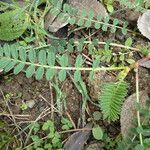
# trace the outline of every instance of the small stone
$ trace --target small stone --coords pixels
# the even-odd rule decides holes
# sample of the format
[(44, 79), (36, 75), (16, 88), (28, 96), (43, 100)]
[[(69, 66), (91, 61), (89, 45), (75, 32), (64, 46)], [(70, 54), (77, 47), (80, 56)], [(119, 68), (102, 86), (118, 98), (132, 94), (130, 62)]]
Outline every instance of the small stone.
[(103, 150), (103, 148), (104, 144), (102, 143), (98, 143), (100, 142), (96, 143), (93, 143), (89, 145), (86, 149), (87, 150)]
[(26, 103), (29, 108), (33, 108), (35, 104), (35, 101), (33, 100), (28, 100), (30, 101), (26, 101)]

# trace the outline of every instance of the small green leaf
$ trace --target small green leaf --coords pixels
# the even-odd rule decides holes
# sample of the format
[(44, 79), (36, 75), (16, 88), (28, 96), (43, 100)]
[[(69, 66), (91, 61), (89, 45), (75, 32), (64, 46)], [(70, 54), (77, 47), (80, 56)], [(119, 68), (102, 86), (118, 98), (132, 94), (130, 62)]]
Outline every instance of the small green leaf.
[(3, 48), (5, 56), (8, 57), (12, 56), (11, 55), (11, 50), (9, 45), (8, 44), (4, 44)]
[(35, 66), (34, 65), (30, 65), (26, 70), (26, 77), (28, 78), (32, 77), (35, 72)]
[(115, 26), (111, 28), (111, 33), (115, 33), (116, 31), (116, 27)]
[(73, 52), (74, 49), (73, 48), (72, 44), (69, 43), (67, 46), (67, 48), (70, 53)]
[(12, 60), (9, 60), (4, 57), (5, 58), (1, 58), (0, 61), (0, 69), (2, 69), (6, 67), (11, 61)]
[(49, 67), (50, 66), (54, 66), (55, 64), (55, 53), (53, 51), (49, 51), (48, 54), (48, 59), (47, 57), (48, 61), (47, 59), (48, 62)]
[(84, 22), (85, 21), (81, 18), (80, 18), (77, 23), (78, 26), (83, 26)]
[(113, 22), (114, 27), (115, 26), (119, 24), (119, 20), (118, 19), (114, 19)]
[(114, 9), (113, 5), (108, 4), (107, 6), (107, 10), (111, 13), (115, 10)]
[(83, 17), (86, 17), (87, 16), (87, 12), (84, 8), (81, 13), (82, 18)]
[(12, 56), (14, 59), (18, 59), (18, 51), (16, 47), (14, 47), (11, 51)]
[(141, 145), (139, 144), (135, 146), (135, 150), (145, 150), (145, 148)]
[(77, 83), (81, 78), (81, 71), (80, 70), (76, 70), (74, 74), (74, 79)]
[(124, 61), (125, 59), (125, 55), (123, 54), (121, 54), (119, 58), (120, 61)]
[(58, 76), (60, 81), (64, 81), (66, 78), (66, 70), (63, 69), (59, 71)]
[(101, 25), (99, 22), (95, 22), (94, 26), (96, 30), (97, 29), (100, 29)]
[(25, 66), (25, 64), (24, 63), (20, 63), (16, 66), (15, 67), (13, 72), (15, 75), (21, 72)]
[(107, 31), (108, 29), (108, 25), (104, 24), (102, 27), (103, 32), (104, 31)]
[(60, 64), (63, 68), (64, 67), (68, 66), (68, 55), (67, 54), (63, 54), (60, 59)]
[(48, 81), (52, 79), (54, 77), (55, 73), (55, 69), (53, 68), (48, 68), (46, 71), (46, 78)]
[(34, 63), (36, 59), (36, 53), (34, 49), (31, 49), (28, 54), (29, 60), (30, 62)]
[(97, 125), (97, 126), (92, 128), (92, 133), (95, 139), (100, 140), (102, 140), (103, 136), (103, 131), (101, 127)]
[(136, 63), (135, 62), (135, 60), (131, 59), (126, 59), (126, 61), (130, 64)]
[(40, 64), (45, 65), (46, 63), (46, 51), (44, 50), (40, 50), (38, 56), (38, 60)]
[(133, 41), (131, 37), (129, 37), (125, 42), (125, 46), (129, 46), (130, 47), (132, 45)]
[(35, 77), (37, 80), (41, 80), (43, 78), (44, 72), (44, 68), (43, 67), (39, 67), (36, 71), (35, 73)]
[(93, 18), (95, 15), (93, 10), (90, 10), (88, 14), (88, 19), (93, 19)]
[(91, 20), (87, 20), (85, 23), (85, 27), (87, 27), (87, 28), (91, 27), (92, 23)]
[(25, 62), (27, 57), (26, 52), (26, 50), (24, 49), (20, 49), (19, 52), (20, 59)]
[(74, 17), (70, 18), (68, 22), (72, 25), (74, 25), (76, 23), (76, 19), (77, 18)]
[(15, 61), (11, 61), (4, 69), (5, 72), (9, 72), (12, 68), (13, 69), (16, 63)]
[(48, 120), (43, 124), (42, 129), (44, 131), (45, 131), (49, 129), (53, 129), (51, 130), (54, 131), (54, 123), (50, 120)]
[(48, 143), (44, 145), (44, 149), (52, 150), (52, 145), (49, 143)]
[(101, 15), (97, 15), (97, 19), (100, 23), (101, 22), (103, 17)]
[(84, 62), (81, 54), (79, 54), (76, 59), (75, 66), (76, 67), (78, 67), (76, 68), (82, 67), (83, 62)]

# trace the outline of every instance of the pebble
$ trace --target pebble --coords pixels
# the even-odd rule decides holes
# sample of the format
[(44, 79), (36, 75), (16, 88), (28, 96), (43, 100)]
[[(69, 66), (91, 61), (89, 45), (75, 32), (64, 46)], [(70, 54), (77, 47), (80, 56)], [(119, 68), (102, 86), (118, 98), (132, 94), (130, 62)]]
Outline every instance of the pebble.
[(33, 100), (28, 100), (30, 101), (26, 101), (26, 103), (29, 108), (33, 108), (35, 104), (35, 101)]

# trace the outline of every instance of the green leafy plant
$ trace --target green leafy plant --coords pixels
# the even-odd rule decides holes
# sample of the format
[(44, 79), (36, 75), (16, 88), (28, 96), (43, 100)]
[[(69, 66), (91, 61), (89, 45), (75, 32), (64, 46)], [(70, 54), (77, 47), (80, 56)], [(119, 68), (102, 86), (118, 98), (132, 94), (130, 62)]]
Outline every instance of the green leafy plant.
[(13, 143), (17, 145), (19, 145), (19, 143), (16, 138), (12, 135), (11, 134), (7, 129), (7, 126), (4, 122), (0, 121), (0, 149), (3, 150), (7, 149), (9, 146), (10, 145)]
[(72, 128), (73, 126), (71, 122), (66, 118), (62, 118), (61, 120), (62, 126), (63, 131), (64, 130), (68, 130)]
[[(108, 121), (116, 121), (119, 117), (122, 104), (127, 92), (128, 84), (124, 80), (130, 69), (134, 68), (135, 61), (132, 57), (134, 52), (138, 52), (147, 55), (150, 53), (149, 47), (144, 47), (136, 48), (132, 47), (133, 40), (130, 36), (123, 44), (114, 43), (109, 39), (102, 41), (93, 38), (67, 39), (62, 40), (55, 37), (46, 31), (45, 32), (44, 19), (48, 12), (52, 17), (50, 24), (51, 26), (58, 17), (65, 25), (69, 24), (69, 25), (81, 28), (91, 28), (97, 30), (101, 30), (101, 32), (116, 33), (117, 30), (121, 30), (122, 34), (126, 35), (128, 31), (129, 33), (134, 31), (127, 29), (128, 25), (126, 21), (121, 22), (119, 19), (108, 16), (108, 14), (95, 15), (93, 11), (82, 10), (81, 12), (69, 4), (65, 3), (63, 4), (61, 0), (49, 0), (45, 1), (33, 1), (33, 3), (28, 2), (25, 8), (15, 6), (15, 3), (11, 4), (2, 3), (0, 18), (0, 39), (6, 41), (11, 41), (16, 39), (19, 41), (14, 44), (5, 44), (0, 47), (0, 67), (4, 72), (8, 72), (12, 70), (15, 75), (21, 72), (25, 72), (27, 79), (34, 76), (38, 81), (45, 77), (47, 80), (51, 80), (55, 79), (56, 84), (51, 83), (56, 92), (56, 101), (59, 111), (61, 111), (60, 100), (62, 93), (57, 80), (64, 81), (69, 76), (82, 96), (83, 102), (82, 107), (83, 123), (85, 123), (85, 111), (88, 100), (94, 104), (90, 99), (86, 85), (82, 78), (82, 72), (87, 72), (91, 80), (96, 72), (117, 70), (121, 71), (119, 74), (119, 81), (115, 83), (105, 83), (99, 101), (99, 106), (102, 111), (104, 119), (108, 119)], [(54, 123), (50, 120), (47, 120), (42, 126), (38, 123), (34, 122), (31, 128), (32, 135), (29, 137), (32, 143), (25, 148), (28, 150), (35, 149), (37, 150), (48, 149), (55, 149), (62, 148), (61, 138), (60, 134), (56, 131)], [(128, 140), (128, 142), (132, 143), (132, 147), (139, 149), (143, 149), (142, 141), (149, 149), (149, 127), (147, 131), (146, 127), (138, 126), (136, 129), (137, 135), (143, 136), (147, 135), (145, 139)], [(144, 10), (144, 1), (136, 0), (132, 3), (125, 0), (121, 0), (120, 3), (132, 9), (135, 8), (138, 10)], [(92, 128), (92, 133), (95, 139), (100, 140), (104, 139), (103, 129), (97, 125)], [(62, 118), (61, 122), (63, 130), (68, 130), (72, 128), (72, 124), (67, 118)], [(109, 12), (113, 12), (113, 0), (106, 0), (104, 2)], [(98, 117), (99, 113), (94, 113), (96, 122), (101, 119), (101, 116)], [(75, 56), (73, 61), (70, 62), (70, 56)], [(47, 37), (51, 39), (49, 44), (47, 44)], [(112, 142), (111, 148), (113, 144), (112, 140), (108, 139), (108, 144)], [(45, 136), (44, 138), (40, 133), (41, 129)], [(117, 50), (112, 48), (117, 46), (118, 50)], [(44, 4), (40, 10), (41, 3)], [(90, 62), (91, 63), (87, 63), (87, 57)], [(88, 56), (85, 56), (85, 50)], [(104, 48), (100, 48), (100, 46), (104, 46)], [(27, 106), (23, 105), (23, 109)], [(5, 132), (4, 137), (7, 135)]]
[(44, 131), (46, 135), (44, 139), (39, 135), (41, 134), (39, 134), (41, 129), (39, 124), (38, 123), (34, 123), (32, 127), (33, 131), (34, 131), (34, 135), (31, 135), (30, 138), (31, 138), (33, 143), (32, 144), (32, 145), (27, 146), (27, 150), (36, 149), (41, 150), (46, 149), (50, 150), (54, 148), (61, 148), (62, 146), (61, 141), (61, 137), (60, 135), (55, 129), (54, 123), (50, 120), (47, 120), (42, 126), (42, 130)]
[(127, 88), (128, 86), (126, 82), (123, 82), (121, 81), (117, 83), (106, 83), (103, 88), (102, 90), (102, 94), (100, 96), (100, 101), (101, 109), (105, 120), (106, 118), (110, 121), (114, 121), (118, 119), (119, 118), (120, 110), (121, 112), (121, 107), (123, 103), (123, 101), (127, 93)]
[(26, 13), (25, 13), (23, 9), (19, 8), (14, 8), (16, 9), (5, 11), (5, 12), (0, 14), (0, 40), (11, 41), (17, 38), (23, 34), (27, 27), (28, 19), (28, 17)]

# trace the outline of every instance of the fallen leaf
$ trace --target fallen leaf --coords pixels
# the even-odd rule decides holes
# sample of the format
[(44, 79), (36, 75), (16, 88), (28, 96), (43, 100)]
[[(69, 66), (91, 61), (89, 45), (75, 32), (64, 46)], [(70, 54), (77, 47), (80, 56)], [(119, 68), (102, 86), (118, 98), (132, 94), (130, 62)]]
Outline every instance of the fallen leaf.
[(138, 28), (142, 34), (144, 36), (150, 40), (150, 10), (148, 10), (144, 13), (143, 14), (143, 15), (139, 17), (138, 22), (137, 24)]
[(72, 5), (74, 8), (78, 9), (79, 13), (83, 11), (81, 10), (87, 10), (85, 11), (90, 12), (92, 10), (94, 11), (95, 15), (102, 15), (104, 17), (108, 16), (108, 14), (105, 8), (101, 3), (96, 0), (67, 0), (68, 4)]
[[(51, 8), (50, 10), (46, 15), (44, 19), (45, 21), (44, 25), (46, 30), (48, 30), (50, 32), (56, 32), (61, 28), (68, 24), (67, 20), (66, 20), (59, 18), (59, 15), (62, 13), (60, 12), (56, 15), (55, 15), (51, 13)], [(63, 0), (59, 0), (58, 3), (61, 3), (63, 6)]]
[(148, 60), (146, 61), (141, 63), (140, 66), (150, 69), (150, 60)]
[[(122, 108), (120, 121), (121, 127), (121, 131), (122, 135), (124, 138), (128, 136), (130, 136), (129, 131), (129, 129), (133, 127), (133, 121), (136, 117), (136, 112), (137, 112), (135, 107), (136, 99), (136, 93), (133, 94), (126, 99), (124, 103)], [(140, 97), (140, 104), (143, 108), (147, 107), (145, 105), (146, 100), (150, 99), (149, 98), (148, 95), (146, 91), (142, 91), (139, 93)]]
[[(76, 9), (78, 10), (78, 14), (79, 16), (82, 10), (86, 10), (88, 12), (92, 10), (94, 11), (95, 15), (96, 17), (96, 15), (100, 15), (104, 17), (108, 16), (108, 14), (105, 8), (101, 3), (96, 0), (67, 0), (66, 3), (70, 5)], [(61, 13), (60, 13), (56, 16), (53, 15), (49, 12), (45, 17), (45, 29), (49, 31), (50, 32), (56, 32), (61, 28), (67, 25), (68, 23), (68, 21), (58, 16), (60, 15), (61, 17)], [(63, 5), (63, 0), (61, 0), (60, 1)], [(68, 15), (67, 13), (66, 15)]]
[[(73, 134), (71, 136), (64, 146), (64, 150), (83, 150), (84, 145), (89, 138), (91, 131), (92, 130), (87, 130), (85, 131), (80, 131)], [(92, 128), (93, 125), (92, 124), (88, 124), (84, 127), (87, 128)]]

